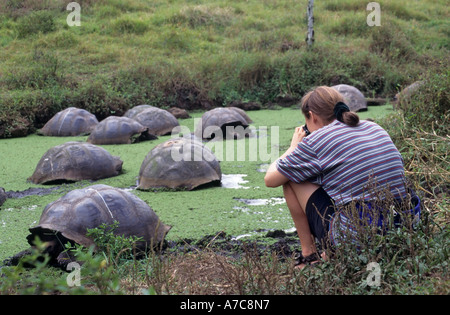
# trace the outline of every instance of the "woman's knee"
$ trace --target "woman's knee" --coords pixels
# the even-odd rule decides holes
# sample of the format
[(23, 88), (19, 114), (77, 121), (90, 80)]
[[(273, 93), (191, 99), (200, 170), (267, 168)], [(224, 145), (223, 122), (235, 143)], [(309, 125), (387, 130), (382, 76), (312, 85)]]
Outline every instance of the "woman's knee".
[(296, 198), (302, 207), (304, 210), (305, 208), (307, 203), (312, 194), (317, 190), (320, 186), (316, 184), (308, 182), (297, 183), (290, 181), (283, 186), (286, 195), (286, 192), (294, 194)]

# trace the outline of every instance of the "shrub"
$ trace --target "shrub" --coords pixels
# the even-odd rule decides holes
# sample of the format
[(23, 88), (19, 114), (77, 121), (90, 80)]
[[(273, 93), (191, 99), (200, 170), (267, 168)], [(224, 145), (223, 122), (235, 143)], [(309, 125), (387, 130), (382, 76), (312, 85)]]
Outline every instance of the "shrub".
[(37, 11), (29, 14), (19, 19), (18, 23), (16, 27), (17, 34), (19, 38), (23, 38), (40, 32), (45, 34), (56, 30), (56, 27), (54, 19), (54, 14), (49, 11)]
[(15, 68), (6, 76), (5, 81), (6, 85), (12, 90), (29, 88), (40, 89), (57, 84), (61, 77), (59, 70), (60, 63), (58, 55), (50, 51), (35, 48), (31, 56), (31, 60), (27, 60), (22, 68)]
[(448, 128), (450, 117), (450, 93), (448, 89), (450, 82), (448, 70), (446, 73), (425, 74), (422, 79), (422, 84), (408, 96), (399, 99), (398, 107), (402, 110), (407, 123), (411, 128), (415, 128), (434, 133), (445, 137), (448, 132)]
[(115, 235), (114, 231), (119, 225), (119, 221), (114, 221), (112, 225), (103, 224), (96, 228), (88, 229), (86, 236), (94, 240), (98, 252), (101, 252), (107, 259), (109, 264), (116, 264), (118, 267), (119, 262), (124, 259), (131, 259), (134, 257), (133, 248), (135, 248), (136, 243), (142, 241), (144, 238), (135, 236), (126, 237), (122, 235)]
[(50, 257), (45, 252), (45, 244), (37, 238), (35, 242), (36, 246), (30, 249), (29, 252), (19, 259), (17, 266), (9, 266), (0, 268), (0, 276), (2, 280), (0, 283), (0, 294), (7, 295), (26, 295), (71, 294), (75, 295), (82, 294), (124, 294), (119, 285), (120, 279), (113, 266), (107, 263), (102, 255), (94, 255), (93, 248), (87, 249), (76, 244), (76, 249), (71, 249), (78, 262), (83, 265), (79, 269), (80, 283), (73, 286), (69, 283), (69, 279), (73, 280), (70, 274), (66, 273), (61, 274), (61, 270), (56, 268), (49, 268)]
[(367, 15), (365, 11), (351, 12), (350, 14), (346, 14), (343, 18), (341, 18), (329, 23), (326, 28), (330, 33), (340, 35), (354, 37), (366, 37), (370, 30), (366, 23), (366, 19)]
[(366, 8), (367, 4), (360, 1), (348, 0), (332, 0), (334, 1), (329, 1), (325, 4), (325, 8), (326, 10), (335, 11), (342, 11), (340, 10), (347, 11), (364, 11)]
[(66, 30), (55, 32), (44, 38), (40, 38), (37, 42), (35, 47), (43, 48), (48, 49), (69, 49), (74, 47), (79, 44), (80, 41), (78, 40), (77, 36), (73, 34), (74, 33)]
[(382, 56), (386, 61), (397, 63), (402, 63), (411, 62), (417, 59), (418, 55), (411, 43), (401, 28), (397, 26), (397, 24), (385, 18), (381, 26), (375, 28), (372, 32), (371, 42), (369, 46), (369, 51), (373, 52)]
[(183, 23), (188, 25), (193, 28), (204, 26), (211, 26), (222, 27), (227, 25), (231, 22), (234, 17), (234, 9), (229, 7), (221, 8), (223, 7), (215, 7), (203, 5), (192, 6), (186, 7), (181, 9), (179, 13), (174, 14), (170, 20), (173, 24)]
[(111, 27), (111, 31), (116, 33), (123, 34), (141, 34), (145, 33), (148, 29), (148, 27), (146, 23), (142, 21), (134, 19), (128, 17), (124, 17), (116, 20), (112, 22)]

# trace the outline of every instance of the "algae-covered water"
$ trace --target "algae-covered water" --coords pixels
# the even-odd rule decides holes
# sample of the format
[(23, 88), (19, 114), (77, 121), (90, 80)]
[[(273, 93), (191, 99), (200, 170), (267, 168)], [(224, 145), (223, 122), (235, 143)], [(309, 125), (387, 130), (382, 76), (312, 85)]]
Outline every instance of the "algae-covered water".
[[(167, 140), (172, 136), (163, 136), (156, 140), (126, 145), (106, 145), (102, 146), (112, 154), (119, 156), (123, 161), (123, 173), (118, 176), (94, 182), (121, 188), (131, 188), (131, 192), (149, 204), (164, 223), (173, 226), (166, 238), (170, 240), (196, 239), (222, 231), (235, 238), (246, 237), (264, 237), (268, 230), (292, 230), (293, 223), (283, 198), (282, 188), (265, 188), (263, 177), (268, 164), (288, 147), (294, 128), (304, 123), (303, 117), (297, 108), (283, 108), (274, 110), (248, 111), (249, 115), (253, 121), (252, 127), (253, 135), (247, 139), (209, 142), (205, 143), (215, 152), (219, 159), (223, 175), (222, 186), (210, 187), (189, 191), (173, 191), (161, 189), (150, 191), (141, 191), (134, 189), (141, 164), (148, 152), (159, 143)], [(0, 139), (0, 187), (4, 187), (11, 197), (0, 208), (0, 261), (28, 247), (26, 239), (29, 228), (37, 224), (44, 207), (69, 191), (94, 184), (89, 181), (55, 185), (36, 185), (26, 181), (32, 174), (42, 155), (51, 147), (70, 141), (86, 141), (87, 137), (46, 137), (35, 135), (30, 135), (24, 138)], [(368, 111), (359, 113), (361, 119), (371, 118), (376, 120), (391, 111), (391, 105), (369, 107)], [(180, 119), (180, 124), (193, 132), (195, 124), (204, 112), (193, 112), (190, 119)], [(28, 189), (35, 189), (35, 194), (20, 198), (19, 193), (14, 196), (14, 192), (22, 192)]]

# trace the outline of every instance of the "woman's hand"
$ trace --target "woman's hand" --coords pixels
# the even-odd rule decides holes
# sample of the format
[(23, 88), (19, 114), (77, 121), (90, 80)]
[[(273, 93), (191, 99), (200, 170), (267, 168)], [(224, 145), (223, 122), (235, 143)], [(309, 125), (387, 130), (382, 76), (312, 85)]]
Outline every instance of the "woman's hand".
[(300, 126), (295, 129), (294, 133), (292, 138), (290, 147), (295, 149), (297, 147), (298, 143), (302, 141), (302, 139), (306, 136), (306, 132), (304, 131), (303, 126)]
[[(285, 184), (288, 180), (288, 178), (278, 171), (276, 165), (278, 161), (274, 161), (270, 166), (267, 171), (264, 179), (267, 187), (277, 187)], [(281, 155), (279, 159), (283, 159), (284, 158), (291, 153), (297, 148), (298, 143), (302, 141), (302, 139), (306, 136), (306, 132), (304, 131), (303, 126), (296, 128), (293, 135), (290, 146), (285, 153)]]

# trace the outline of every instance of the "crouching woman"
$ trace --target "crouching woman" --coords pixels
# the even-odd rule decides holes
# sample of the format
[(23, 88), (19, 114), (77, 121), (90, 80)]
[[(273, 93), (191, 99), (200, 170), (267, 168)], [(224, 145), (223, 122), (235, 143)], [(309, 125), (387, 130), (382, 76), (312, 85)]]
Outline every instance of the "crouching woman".
[[(376, 197), (372, 184), (376, 181), (377, 191), (387, 191), (394, 199), (400, 201), (408, 197), (408, 192), (406, 188), (403, 162), (402, 157), (385, 130), (373, 122), (360, 120), (357, 114), (349, 110), (342, 95), (335, 89), (324, 86), (320, 86), (306, 94), (301, 100), (301, 110), (307, 125), (295, 129), (290, 146), (285, 153), (270, 166), (265, 176), (265, 184), (269, 187), (283, 187), (283, 192), (300, 240), (302, 251), (297, 263), (300, 268), (318, 262), (321, 258), (317, 251), (315, 239), (323, 246), (333, 246), (338, 231), (333, 231), (333, 222), (337, 217), (337, 209), (355, 201), (363, 205), (370, 205), (375, 198), (380, 198), (379, 193)], [(417, 202), (415, 211), (421, 210)], [(345, 229), (345, 225), (341, 224), (339, 229)]]

